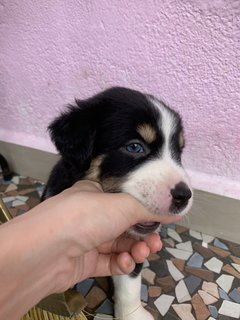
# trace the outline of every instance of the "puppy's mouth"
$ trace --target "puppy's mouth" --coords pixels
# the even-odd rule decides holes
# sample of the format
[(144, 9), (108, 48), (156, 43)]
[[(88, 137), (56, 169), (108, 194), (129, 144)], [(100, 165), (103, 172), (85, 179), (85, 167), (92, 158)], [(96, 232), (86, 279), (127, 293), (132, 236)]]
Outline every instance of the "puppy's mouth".
[(141, 223), (140, 225), (140, 223), (133, 226), (132, 229), (133, 230), (136, 232), (144, 235), (147, 234), (154, 232), (159, 227), (160, 223), (158, 222), (148, 222), (144, 223)]

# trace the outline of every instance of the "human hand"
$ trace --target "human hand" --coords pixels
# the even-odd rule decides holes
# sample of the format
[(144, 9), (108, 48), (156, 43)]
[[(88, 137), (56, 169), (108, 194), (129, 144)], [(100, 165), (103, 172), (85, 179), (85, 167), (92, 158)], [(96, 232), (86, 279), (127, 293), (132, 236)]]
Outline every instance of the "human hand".
[(61, 224), (64, 228), (61, 232), (61, 237), (69, 240), (69, 246), (67, 251), (68, 261), (68, 266), (64, 275), (58, 283), (57, 291), (62, 291), (70, 287), (76, 283), (88, 277), (95, 276), (103, 276), (130, 273), (135, 267), (135, 263), (142, 263), (148, 256), (152, 252), (160, 251), (162, 244), (158, 234), (151, 234), (140, 240), (136, 240), (129, 234), (125, 232), (133, 225), (140, 222), (153, 221), (157, 221), (163, 224), (176, 222), (181, 218), (177, 216), (159, 216), (152, 214), (130, 195), (124, 194), (108, 194), (103, 192), (99, 184), (89, 181), (79, 181), (72, 187), (47, 201), (54, 207), (57, 215), (56, 220), (61, 219)]
[[(0, 309), (0, 318), (20, 319), (23, 314), (44, 297), (50, 294), (64, 291), (71, 287), (78, 282), (88, 277), (130, 273), (138, 262), (143, 262), (150, 252), (155, 252), (161, 249), (161, 242), (158, 234), (151, 234), (140, 240), (134, 239), (125, 231), (137, 223), (150, 222), (171, 223), (180, 220), (180, 216), (161, 216), (151, 213), (135, 199), (126, 193), (112, 194), (104, 193), (99, 185), (93, 182), (81, 181), (70, 188), (55, 196), (46, 200), (24, 214), (0, 226), (0, 242), (2, 246), (0, 257), (1, 282), (4, 292), (0, 297), (0, 305), (5, 307)], [(21, 290), (21, 296), (17, 293)]]

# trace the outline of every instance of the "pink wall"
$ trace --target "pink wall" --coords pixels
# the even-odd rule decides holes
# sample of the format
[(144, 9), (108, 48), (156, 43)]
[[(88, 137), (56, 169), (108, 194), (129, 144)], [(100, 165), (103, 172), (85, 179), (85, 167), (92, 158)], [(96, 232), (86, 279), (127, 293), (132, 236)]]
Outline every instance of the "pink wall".
[(146, 91), (161, 97), (183, 115), (188, 143), (185, 154), (185, 162), (193, 179), (193, 184), (200, 188), (240, 198), (240, 110), (240, 98), (239, 94), (240, 76), (239, 54), (240, 50), (240, 0), (158, 0), (138, 1), (114, 0), (89, 1), (71, 0), (38, 0), (0, 0), (0, 46), (1, 50), (0, 115), (0, 139), (45, 150), (54, 150), (49, 141), (46, 129), (48, 124), (67, 102), (72, 101), (74, 97), (86, 97), (104, 88), (114, 85), (122, 85)]

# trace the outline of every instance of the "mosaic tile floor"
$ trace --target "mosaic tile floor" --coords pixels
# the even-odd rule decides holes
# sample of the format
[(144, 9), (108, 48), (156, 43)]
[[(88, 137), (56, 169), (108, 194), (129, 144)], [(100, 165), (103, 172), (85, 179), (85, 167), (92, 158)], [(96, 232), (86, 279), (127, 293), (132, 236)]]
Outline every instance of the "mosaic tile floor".
[[(153, 315), (156, 320), (172, 320), (176, 319), (189, 320), (240, 319), (240, 246), (231, 242), (223, 240), (179, 226), (167, 225), (161, 231), (164, 247), (159, 254), (152, 254), (146, 262), (143, 271), (143, 280), (141, 294), (142, 301), (145, 306)], [(5, 183), (0, 176), (0, 195), (13, 217), (21, 214), (38, 204), (44, 185), (40, 182), (33, 179), (15, 175), (11, 181)], [(112, 287), (107, 278), (88, 279), (77, 285), (77, 289), (85, 296), (88, 302), (87, 312), (95, 315), (95, 320), (104, 316), (105, 319), (112, 319), (113, 305), (111, 296), (112, 292)]]

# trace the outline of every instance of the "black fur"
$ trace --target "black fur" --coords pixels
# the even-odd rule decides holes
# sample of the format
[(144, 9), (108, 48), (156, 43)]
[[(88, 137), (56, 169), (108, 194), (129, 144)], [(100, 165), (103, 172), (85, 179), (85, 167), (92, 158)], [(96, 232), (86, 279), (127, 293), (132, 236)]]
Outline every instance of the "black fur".
[(143, 267), (143, 263), (136, 263), (135, 269), (128, 275), (133, 278), (138, 276), (140, 272), (141, 272)]

